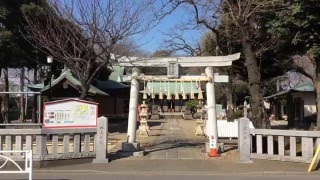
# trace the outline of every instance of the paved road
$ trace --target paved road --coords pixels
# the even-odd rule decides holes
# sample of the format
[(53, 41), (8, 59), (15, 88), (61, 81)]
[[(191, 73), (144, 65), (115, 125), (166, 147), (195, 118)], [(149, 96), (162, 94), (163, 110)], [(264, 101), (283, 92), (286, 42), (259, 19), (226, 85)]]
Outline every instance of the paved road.
[[(216, 179), (223, 180), (257, 180), (255, 179), (264, 180), (271, 180), (275, 179), (288, 180), (299, 180), (303, 179), (312, 180), (318, 180), (320, 176), (314, 175), (301, 174), (297, 175), (285, 175), (267, 174), (269, 173), (263, 174), (255, 174), (251, 175), (245, 174), (234, 174), (229, 175), (213, 174), (204, 174), (206, 175), (198, 174), (181, 174), (177, 173), (167, 174), (162, 175), (161, 172), (154, 174), (153, 173), (139, 174), (138, 172), (133, 174), (129, 173), (125, 174), (101, 173), (76, 172), (62, 173), (53, 172), (51, 173), (40, 173), (34, 174), (34, 180), (107, 180), (105, 179), (112, 180), (151, 180), (149, 179), (156, 180), (175, 180), (179, 179), (184, 180), (195, 180), (193, 179), (210, 180)], [(1, 174), (0, 179), (17, 179), (19, 180), (26, 179), (26, 176), (24, 175), (2, 176)]]

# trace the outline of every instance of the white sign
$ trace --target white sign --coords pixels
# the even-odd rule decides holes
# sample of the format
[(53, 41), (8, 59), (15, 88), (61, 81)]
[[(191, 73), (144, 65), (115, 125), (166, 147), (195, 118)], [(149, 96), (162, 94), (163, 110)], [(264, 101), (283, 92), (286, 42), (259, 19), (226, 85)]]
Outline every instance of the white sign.
[(208, 147), (215, 149), (216, 149), (216, 145), (217, 143), (215, 138), (213, 137), (211, 137), (210, 142), (210, 146)]
[(81, 100), (77, 99), (65, 99), (67, 100), (56, 101), (45, 103), (44, 107), (43, 124), (43, 128), (53, 128), (74, 127), (97, 127), (98, 105), (99, 104), (95, 103)]

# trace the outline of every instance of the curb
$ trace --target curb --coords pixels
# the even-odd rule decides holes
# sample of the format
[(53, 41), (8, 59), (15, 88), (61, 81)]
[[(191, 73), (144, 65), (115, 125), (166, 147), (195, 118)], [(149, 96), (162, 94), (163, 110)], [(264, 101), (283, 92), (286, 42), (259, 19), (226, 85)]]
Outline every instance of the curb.
[(199, 175), (208, 176), (212, 175), (225, 176), (230, 176), (234, 175), (243, 176), (256, 176), (271, 175), (269, 176), (275, 175), (290, 176), (305, 175), (320, 176), (320, 174), (318, 173), (296, 172), (297, 171), (292, 172), (288, 171), (289, 172), (279, 171), (271, 171), (251, 172), (247, 172), (231, 173), (225, 172), (227, 173), (211, 172), (204, 171), (202, 172), (196, 172), (174, 171), (170, 172), (148, 171), (136, 171), (126, 172), (128, 171), (120, 172), (122, 171), (116, 172), (93, 170), (34, 170), (33, 172), (37, 174), (48, 174), (63, 173), (70, 174), (75, 173), (77, 174), (82, 173), (89, 174), (87, 173), (97, 174), (122, 175), (138, 175), (142, 176), (147, 175)]

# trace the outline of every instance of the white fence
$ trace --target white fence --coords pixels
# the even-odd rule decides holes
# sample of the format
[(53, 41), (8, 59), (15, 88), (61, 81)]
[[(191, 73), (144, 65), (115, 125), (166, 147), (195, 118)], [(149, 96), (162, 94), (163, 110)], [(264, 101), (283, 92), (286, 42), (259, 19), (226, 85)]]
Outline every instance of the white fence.
[[(218, 137), (221, 138), (238, 138), (238, 134), (239, 130), (238, 120), (237, 119), (233, 121), (221, 120), (217, 120), (218, 133)], [(250, 128), (254, 128), (251, 122), (250, 123)]]
[[(26, 151), (0, 151), (0, 174), (28, 174), (28, 179), (31, 180), (32, 180), (32, 165), (33, 157), (31, 149)], [(22, 157), (24, 160), (24, 168), (19, 165), (14, 159), (7, 157), (11, 154), (15, 154)], [(14, 169), (10, 170), (1, 170), (4, 169), (9, 165), (7, 164), (11, 163), (14, 165)]]
[(217, 120), (218, 133), (218, 137), (223, 138), (237, 138), (238, 136), (238, 120), (231, 121), (223, 120)]

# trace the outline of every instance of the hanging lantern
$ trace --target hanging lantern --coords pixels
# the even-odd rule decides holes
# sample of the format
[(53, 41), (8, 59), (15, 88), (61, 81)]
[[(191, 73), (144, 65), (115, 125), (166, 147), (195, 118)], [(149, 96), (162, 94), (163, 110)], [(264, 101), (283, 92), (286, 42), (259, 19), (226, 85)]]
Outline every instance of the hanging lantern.
[(193, 84), (191, 80), (191, 82), (190, 89), (191, 87), (190, 95), (190, 99), (194, 99), (195, 98), (193, 90)]
[(143, 99), (147, 99), (146, 89), (145, 80), (144, 82), (144, 88)]
[(182, 96), (183, 101), (184, 100), (188, 99), (187, 98), (184, 88), (184, 84), (185, 86), (184, 82), (181, 82), (181, 86)]
[(159, 95), (159, 99), (162, 100), (163, 98), (162, 85), (160, 80), (160, 84)]
[(179, 94), (177, 88), (177, 80), (175, 83), (175, 100), (179, 100)]
[(170, 86), (168, 81), (167, 84), (168, 84), (167, 89), (168, 87), (167, 94), (167, 100), (171, 100), (172, 98), (170, 90)]
[(151, 98), (154, 99), (155, 99), (154, 88), (154, 86), (152, 85), (154, 85), (152, 81), (151, 88)]
[(203, 95), (201, 87), (201, 84), (199, 80), (198, 94), (198, 99), (201, 100), (203, 99)]

